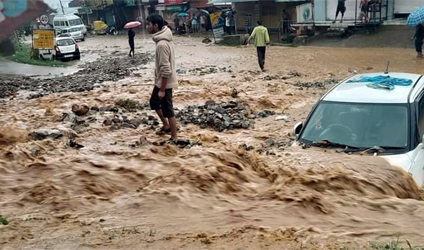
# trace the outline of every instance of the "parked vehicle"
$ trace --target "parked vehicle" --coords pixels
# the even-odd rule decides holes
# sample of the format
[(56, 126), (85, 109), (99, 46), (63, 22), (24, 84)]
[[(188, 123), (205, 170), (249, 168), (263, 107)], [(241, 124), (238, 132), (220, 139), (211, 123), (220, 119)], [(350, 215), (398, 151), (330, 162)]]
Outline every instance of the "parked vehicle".
[(56, 60), (73, 59), (80, 60), (80, 53), (78, 45), (75, 40), (71, 37), (57, 37), (56, 40), (55, 50), (56, 52)]
[[(298, 143), (318, 147), (327, 146), (342, 148), (347, 152), (369, 152), (382, 157), (391, 164), (399, 167), (410, 173), (415, 182), (422, 188), (424, 181), (424, 79), (421, 75), (402, 73), (368, 74), (354, 76), (341, 82), (328, 92), (319, 100), (310, 113), (305, 123), (300, 122), (295, 127), (295, 133)], [(360, 77), (373, 77), (382, 75), (405, 80), (409, 78), (411, 84), (406, 86), (395, 85), (393, 90), (367, 82), (357, 82)]]
[(100, 35), (107, 34), (115, 35), (115, 36), (119, 34), (119, 33), (115, 26), (113, 25), (108, 26), (107, 24), (102, 21), (94, 21), (94, 34)]
[(64, 28), (66, 29), (62, 29), (59, 35), (60, 36), (68, 35), (74, 39), (75, 40), (85, 41), (85, 37), (80, 28)]
[(87, 30), (80, 17), (72, 14), (70, 15), (56, 15), (53, 20), (54, 29), (55, 29), (57, 33), (59, 33), (64, 29), (71, 28), (75, 28), (79, 29), (84, 36), (87, 35)]

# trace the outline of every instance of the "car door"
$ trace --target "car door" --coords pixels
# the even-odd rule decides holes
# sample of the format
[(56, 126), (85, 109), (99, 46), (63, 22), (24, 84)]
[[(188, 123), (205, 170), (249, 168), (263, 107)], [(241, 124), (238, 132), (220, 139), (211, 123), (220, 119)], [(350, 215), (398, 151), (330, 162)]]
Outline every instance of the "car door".
[(415, 105), (417, 110), (415, 114), (416, 118), (415, 121), (417, 129), (414, 130), (415, 135), (419, 138), (419, 143), (415, 149), (411, 152), (410, 152), (413, 163), (409, 171), (413, 177), (416, 182), (422, 186), (424, 182), (424, 143), (423, 139), (424, 131), (424, 93), (421, 93)]

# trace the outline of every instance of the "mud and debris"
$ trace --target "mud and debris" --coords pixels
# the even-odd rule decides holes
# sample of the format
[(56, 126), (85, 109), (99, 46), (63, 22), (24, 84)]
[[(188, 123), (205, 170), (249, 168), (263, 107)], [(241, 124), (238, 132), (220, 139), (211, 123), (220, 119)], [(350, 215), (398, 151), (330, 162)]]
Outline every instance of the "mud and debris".
[[(154, 43), (146, 39), (136, 53), (142, 58), (134, 63), (118, 51), (127, 49), (127, 39), (119, 37), (99, 37), (97, 43), (87, 40), (87, 44), (107, 46), (101, 61), (110, 56), (120, 58), (113, 61), (126, 67), (107, 66), (104, 72), (100, 66), (89, 66), (79, 78), (75, 75), (59, 77), (70, 81), (70, 86), (53, 79), (33, 79), (15, 76), (1, 76), (9, 84), (0, 86), (2, 96), (9, 98), (0, 103), (0, 216), (7, 219), (7, 225), (0, 223), (0, 243), (3, 249), (263, 249), (369, 249), (370, 242), (387, 242), (399, 238), (400, 244), (407, 246), (406, 239), (414, 247), (424, 246), (424, 203), (421, 191), (406, 172), (379, 157), (342, 154), (331, 149), (303, 148), (294, 141), (293, 126), (304, 119), (318, 98), (341, 79), (347, 78), (349, 68), (364, 69), (363, 58), (376, 69), (386, 65), (380, 55), (394, 62), (392, 70), (420, 73), (424, 65), (410, 63), (403, 49), (376, 51), (366, 49), (286, 48), (271, 47), (267, 54), (266, 73), (258, 71), (256, 52), (252, 47), (230, 48), (203, 44), (201, 38), (176, 38), (180, 87), (173, 92), (178, 124), (178, 142), (169, 141), (169, 134), (157, 134), (162, 124), (148, 104), (153, 85), (153, 61), (141, 59), (154, 49)], [(25, 90), (31, 90), (37, 97), (30, 100), (24, 97)], [(85, 92), (75, 91), (83, 87)]]
[(18, 91), (23, 90), (34, 92), (29, 95), (29, 99), (39, 98), (53, 93), (66, 92), (79, 92), (90, 91), (101, 86), (102, 83), (106, 81), (118, 81), (130, 76), (133, 72), (133, 68), (150, 63), (153, 57), (152, 57), (151, 53), (144, 53), (142, 54), (138, 54), (131, 60), (123, 56), (117, 57), (105, 57), (99, 60), (81, 65), (82, 69), (71, 75), (64, 76), (47, 79), (40, 79), (22, 76), (14, 76), (0, 75), (0, 98), (8, 98), (16, 96)]

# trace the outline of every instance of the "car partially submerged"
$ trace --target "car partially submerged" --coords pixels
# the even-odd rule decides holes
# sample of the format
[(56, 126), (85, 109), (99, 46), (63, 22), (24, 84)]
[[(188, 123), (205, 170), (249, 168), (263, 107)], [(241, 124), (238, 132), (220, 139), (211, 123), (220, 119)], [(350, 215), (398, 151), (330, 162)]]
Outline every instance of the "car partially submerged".
[[(424, 180), (424, 77), (418, 74), (398, 73), (374, 73), (357, 75), (342, 81), (321, 97), (308, 116), (306, 122), (299, 122), (294, 129), (299, 143), (312, 146), (342, 148), (346, 152), (369, 152), (382, 157), (391, 164), (399, 167), (410, 173), (412, 177), (419, 187), (423, 186)], [(380, 78), (395, 79), (388, 85), (376, 84), (363, 79)], [(396, 80), (400, 80), (401, 84), (396, 86)]]

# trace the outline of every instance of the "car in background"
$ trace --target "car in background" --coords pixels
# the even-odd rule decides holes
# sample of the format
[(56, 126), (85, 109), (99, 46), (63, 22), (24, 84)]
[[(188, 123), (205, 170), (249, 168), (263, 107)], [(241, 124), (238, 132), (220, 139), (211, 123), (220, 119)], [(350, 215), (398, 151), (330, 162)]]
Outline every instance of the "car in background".
[(67, 14), (65, 15), (59, 14), (54, 16), (53, 21), (53, 26), (57, 33), (64, 29), (71, 28), (80, 28), (83, 35), (87, 35), (87, 30), (81, 18), (80, 17), (73, 14)]
[(57, 37), (56, 39), (55, 48), (56, 54), (55, 56), (56, 60), (74, 59), (79, 60), (80, 60), (80, 51), (78, 45), (75, 40), (71, 37), (67, 36), (63, 37)]
[(82, 31), (82, 28), (76, 27), (72, 27), (74, 28), (65, 28), (60, 31), (59, 37), (63, 37), (68, 35), (74, 39), (75, 40), (85, 41), (85, 36)]
[[(424, 187), (424, 77), (418, 74), (398, 73), (387, 73), (380, 73), (356, 75), (342, 81), (325, 94), (312, 109), (305, 123), (301, 122), (295, 125), (294, 133), (299, 144), (303, 146), (341, 148), (347, 153), (372, 153), (376, 156), (381, 157), (394, 166), (400, 167), (410, 174), (419, 187)], [(395, 81), (399, 80), (410, 83), (402, 85), (394, 85), (394, 89), (368, 82), (377, 77), (389, 77)]]

